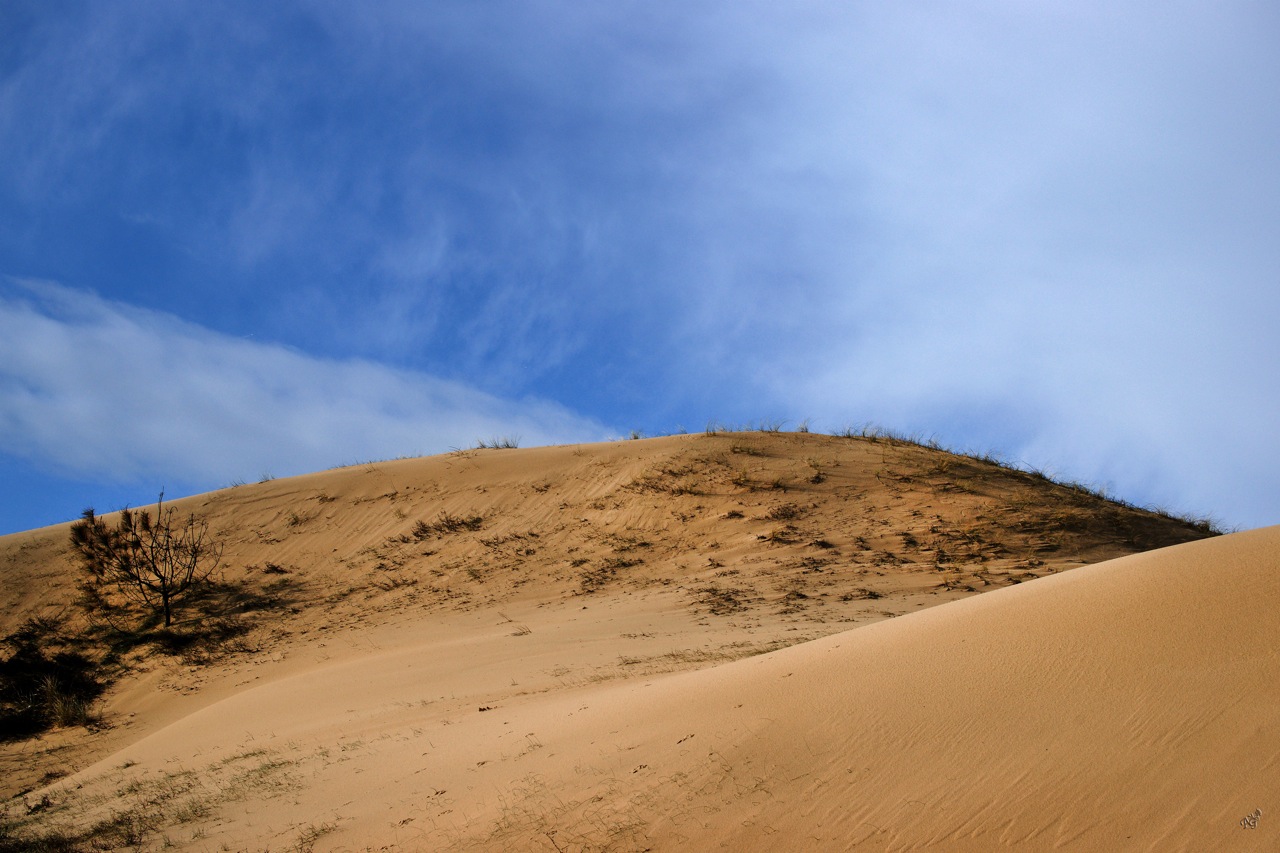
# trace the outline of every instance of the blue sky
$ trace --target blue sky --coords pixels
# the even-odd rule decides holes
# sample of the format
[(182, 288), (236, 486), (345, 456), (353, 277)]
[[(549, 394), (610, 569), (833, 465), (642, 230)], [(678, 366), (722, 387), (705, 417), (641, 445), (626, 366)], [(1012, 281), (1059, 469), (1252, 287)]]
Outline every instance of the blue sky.
[(780, 418), (830, 431), (870, 421), (1104, 486), (1123, 498), (1249, 527), (1280, 522), (1280, 460), (1273, 437), (1280, 414), (1280, 11), (1267, 2), (1153, 3), (375, 2), (8, 2), (0, 6), (0, 493), (0, 533), (154, 499), (377, 458), (441, 452), (496, 436), (519, 436), (526, 447)]

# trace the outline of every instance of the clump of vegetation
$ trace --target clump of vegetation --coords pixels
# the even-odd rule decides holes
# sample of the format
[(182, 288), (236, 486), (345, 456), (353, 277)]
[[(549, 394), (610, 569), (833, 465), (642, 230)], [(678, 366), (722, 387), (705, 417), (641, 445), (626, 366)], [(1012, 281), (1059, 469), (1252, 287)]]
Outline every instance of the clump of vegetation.
[(0, 814), (0, 853), (81, 853), (84, 849), (76, 838), (60, 833), (45, 833), (35, 836), (23, 833), (6, 818)]
[(799, 541), (799, 535), (800, 531), (793, 525), (789, 524), (785, 524), (781, 527), (773, 530), (766, 534), (758, 535), (757, 539), (761, 541), (765, 541), (775, 544), (782, 545), (793, 544)]
[(520, 445), (520, 436), (504, 436), (492, 438), (487, 441), (483, 439), (477, 441), (476, 445), (476, 449), (517, 449)]
[(210, 536), (208, 522), (190, 514), (184, 519), (178, 518), (174, 509), (164, 507), (161, 492), (154, 519), (148, 511), (121, 510), (115, 525), (109, 525), (89, 507), (70, 529), (71, 543), (89, 577), (89, 593), (101, 602), (104, 591), (113, 589), (125, 599), (162, 615), (165, 628), (172, 626), (174, 606), (209, 580), (221, 562), (222, 544)]
[(615, 578), (620, 570), (627, 569), (643, 563), (642, 559), (628, 559), (616, 557), (604, 559), (598, 567), (585, 570), (579, 576), (581, 594), (591, 594), (602, 588)]
[(465, 516), (457, 516), (442, 511), (435, 521), (429, 523), (419, 520), (414, 526), (412, 533), (413, 538), (419, 541), (435, 536), (454, 533), (464, 530), (478, 531), (483, 524), (483, 517), (476, 514)]
[(787, 503), (776, 506), (771, 509), (767, 515), (767, 518), (774, 520), (786, 521), (798, 518), (801, 514), (801, 509), (794, 504)]
[(806, 606), (811, 597), (798, 587), (793, 587), (786, 592), (783, 597), (781, 602), (782, 606), (779, 612), (786, 614), (793, 614), (802, 611)]
[(60, 619), (32, 618), (16, 631), (0, 640), (0, 645), (7, 654), (0, 659), (0, 740), (30, 737), (54, 726), (88, 726), (96, 721), (89, 708), (106, 687), (98, 675), (98, 663), (78, 649), (75, 642), (62, 634)]
[(295, 511), (290, 511), (286, 517), (286, 523), (288, 527), (293, 528), (303, 526), (316, 516), (304, 514), (300, 514)]
[(706, 587), (700, 588), (694, 591), (697, 603), (706, 607), (712, 615), (726, 616), (741, 612), (747, 609), (748, 605), (746, 592), (742, 589), (730, 587), (720, 587), (714, 583)]
[[(100, 793), (91, 799), (75, 792), (61, 792), (25, 806), (25, 815), (15, 809), (0, 813), (0, 853), (85, 853), (89, 851), (170, 849), (174, 844), (168, 833), (174, 828), (209, 818), (218, 806), (242, 801), (255, 796), (268, 796), (297, 786), (288, 761), (261, 748), (227, 758), (198, 770), (181, 769), (150, 777), (124, 777), (114, 789), (114, 804), (105, 815), (91, 822), (75, 813), (101, 797)], [(297, 850), (313, 850), (314, 841), (333, 828), (332, 823), (319, 826), (311, 825), (299, 833)], [(50, 822), (47, 816), (57, 814), (59, 819)]]

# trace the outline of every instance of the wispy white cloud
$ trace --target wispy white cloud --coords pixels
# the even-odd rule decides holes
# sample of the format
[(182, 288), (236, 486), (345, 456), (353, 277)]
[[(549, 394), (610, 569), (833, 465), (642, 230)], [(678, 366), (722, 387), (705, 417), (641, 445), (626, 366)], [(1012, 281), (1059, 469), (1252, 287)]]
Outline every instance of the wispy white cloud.
[(261, 475), (300, 473), (364, 459), (444, 451), (497, 436), (517, 436), (527, 445), (602, 439), (607, 433), (600, 425), (543, 400), (502, 400), (454, 382), (358, 360), (324, 360), (276, 345), (227, 337), (167, 315), (104, 300), (92, 294), (45, 282), (9, 282), (0, 289), (0, 450), (76, 476), (97, 476), (130, 481), (167, 478), (214, 485)]
[[(1073, 476), (1109, 484), (1129, 499), (1217, 513), (1230, 522), (1249, 525), (1280, 522), (1280, 502), (1272, 485), (1280, 473), (1265, 427), (1280, 414), (1280, 338), (1271, 320), (1280, 312), (1280, 253), (1262, 232), (1280, 222), (1280, 166), (1268, 141), (1280, 133), (1280, 108), (1269, 94), (1280, 72), (1275, 53), (1258, 34), (1260, 8), (1245, 3), (1213, 8), (1179, 4), (1163, 13), (1123, 4), (1107, 9), (1006, 7), (988, 19), (933, 12), (885, 16), (851, 80), (876, 80), (880, 87), (856, 89), (862, 130), (829, 118), (827, 126), (846, 130), (853, 154), (825, 157), (852, 190), (877, 239), (858, 248), (870, 261), (808, 310), (810, 334), (762, 369), (776, 397), (829, 419), (869, 417), (979, 448), (995, 446), (1012, 456)], [(857, 251), (814, 253), (816, 277), (829, 284), (840, 280), (839, 266)]]

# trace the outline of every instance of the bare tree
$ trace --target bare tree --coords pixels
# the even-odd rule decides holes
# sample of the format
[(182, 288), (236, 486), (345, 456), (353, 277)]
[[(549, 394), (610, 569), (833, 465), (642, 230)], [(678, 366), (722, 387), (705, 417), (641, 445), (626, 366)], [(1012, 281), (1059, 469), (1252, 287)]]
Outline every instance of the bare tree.
[(157, 503), (154, 520), (148, 510), (121, 510), (115, 526), (108, 525), (89, 507), (71, 527), (71, 541), (92, 581), (99, 587), (112, 585), (126, 598), (163, 614), (165, 627), (172, 625), (174, 603), (210, 577), (221, 561), (222, 545), (210, 536), (208, 522), (190, 513), (185, 519), (177, 518), (174, 508), (164, 508), (162, 492)]

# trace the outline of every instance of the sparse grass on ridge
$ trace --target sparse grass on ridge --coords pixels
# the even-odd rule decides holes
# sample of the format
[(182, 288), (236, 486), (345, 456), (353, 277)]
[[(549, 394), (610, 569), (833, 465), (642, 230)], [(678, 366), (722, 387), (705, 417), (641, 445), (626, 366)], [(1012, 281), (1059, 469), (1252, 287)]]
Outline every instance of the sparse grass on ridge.
[(1212, 517), (1198, 514), (1173, 512), (1166, 508), (1140, 505), (1124, 499), (1112, 493), (1106, 488), (1071, 479), (1050, 474), (1044, 470), (1006, 459), (997, 453), (957, 451), (943, 445), (934, 438), (925, 439), (919, 434), (909, 435), (869, 424), (856, 429), (846, 427), (835, 435), (846, 438), (859, 438), (873, 442), (886, 442), (892, 445), (906, 445), (920, 447), (942, 452), (958, 458), (983, 463), (1062, 487), (1074, 492), (1127, 508), (1144, 511), (1192, 526), (1207, 534), (1221, 535), (1232, 531)]
[(516, 449), (520, 447), (520, 436), (503, 436), (489, 439), (487, 441), (483, 439), (478, 440), (476, 444), (476, 449)]
[[(912, 446), (938, 451), (958, 458), (993, 465), (1006, 471), (1020, 473), (1064, 488), (1127, 508), (1149, 512), (1162, 517), (1190, 525), (1207, 534), (1220, 535), (1234, 531), (1211, 515), (1174, 511), (1162, 506), (1141, 505), (1119, 497), (1105, 488), (1070, 478), (1051, 474), (1043, 470), (1008, 459), (995, 452), (959, 451), (946, 446), (934, 437), (926, 437), (921, 433), (905, 433), (868, 422), (857, 425), (846, 425), (828, 434), (840, 438), (863, 440), (873, 443), (884, 443), (890, 446)], [(771, 434), (779, 433), (786, 421), (773, 419), (762, 421), (757, 425), (749, 423), (737, 425), (712, 419), (708, 422), (703, 435), (710, 436), (756, 432)], [(798, 435), (812, 432), (810, 418), (800, 421), (795, 431)], [(747, 452), (737, 448), (734, 452)]]
[[(890, 446), (914, 446), (938, 451), (963, 459), (990, 464), (1005, 470), (1020, 473), (1131, 509), (1146, 511), (1168, 519), (1188, 524), (1208, 534), (1219, 535), (1235, 530), (1211, 515), (1176, 511), (1164, 506), (1138, 504), (1115, 495), (1105, 487), (1058, 475), (1009, 459), (994, 451), (957, 450), (943, 444), (936, 438), (919, 432), (909, 433), (884, 427), (871, 422), (848, 424), (825, 434), (840, 438), (864, 440), (873, 443), (884, 443)], [(781, 434), (788, 420), (773, 418), (738, 423), (721, 421), (713, 418), (708, 420), (703, 431), (706, 436), (754, 433)], [(471, 450), (520, 449), (522, 439), (517, 434), (477, 440)], [(656, 438), (689, 434), (682, 426), (670, 432), (635, 429), (628, 431), (626, 439)], [(414, 455), (404, 455), (383, 459), (362, 461), (336, 466), (342, 468), (374, 465), (381, 462), (421, 457)], [(819, 433), (812, 428), (813, 418), (803, 418), (794, 428), (794, 434)], [(243, 478), (229, 484), (233, 488), (245, 485)], [(259, 482), (266, 483), (275, 478), (267, 473)], [(739, 448), (734, 452), (753, 452)]]

